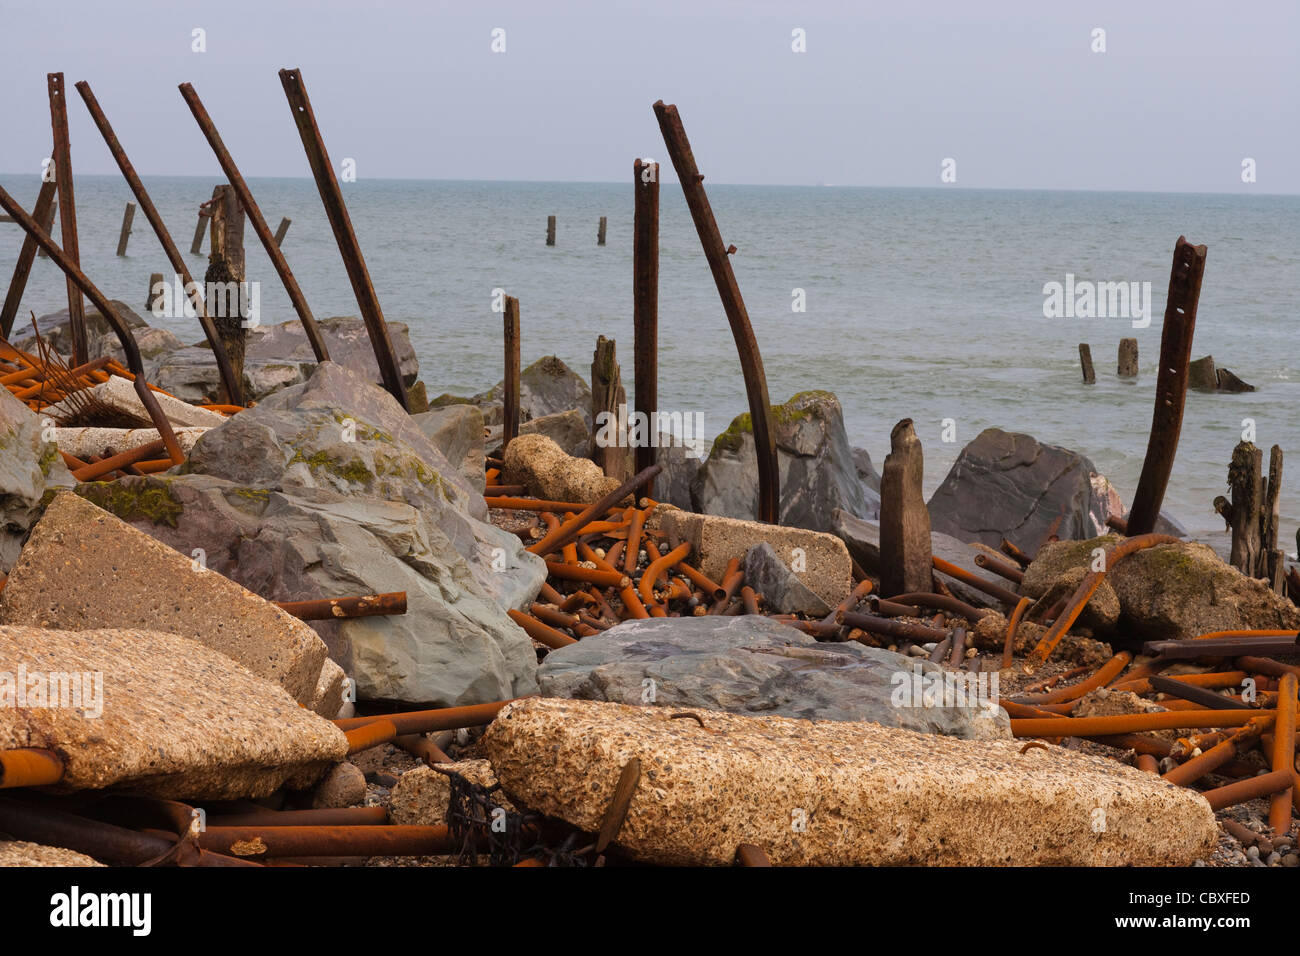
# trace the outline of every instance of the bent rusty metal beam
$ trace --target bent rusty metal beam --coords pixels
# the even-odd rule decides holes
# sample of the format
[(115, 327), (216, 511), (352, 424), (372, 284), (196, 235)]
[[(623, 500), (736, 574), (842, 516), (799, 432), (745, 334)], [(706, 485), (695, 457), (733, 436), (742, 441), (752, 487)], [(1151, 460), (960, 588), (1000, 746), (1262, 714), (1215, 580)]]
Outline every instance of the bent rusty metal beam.
[(113, 329), (123, 348), (129, 369), (134, 375), (134, 388), (164, 442), (172, 462), (178, 464), (185, 459), (170, 423), (163, 413), (146, 380), (139, 348), (130, 330), (114, 310), (108, 300), (90, 281), (79, 268), (49, 236), (4, 189), (0, 186), (0, 204), (28, 234), (34, 238), (60, 268), (93, 303)]
[(244, 405), (242, 382), (236, 375), (224, 345), (206, 309), (202, 286), (194, 282), (181, 254), (89, 85), (87, 81), (79, 81), (76, 87), (128, 185), (149, 222), (176, 274), (180, 276), (195, 308), (201, 328), (216, 360), (222, 383), (232, 404)]
[(190, 83), (181, 83), (179, 89), (213, 151), (286, 290), (303, 326), (318, 363), (329, 360), (328, 350), (310, 309), (291, 269), (244, 179), (197, 94)]
[(410, 409), (388, 330), (354, 230), (299, 70), (281, 69), (279, 75), (298, 131), (370, 338), (384, 386), (406, 411)]
[[(46, 74), (53, 135), (53, 149), (63, 252), (71, 262), (79, 266), (79, 250), (67, 118), (66, 98), (63, 73)], [(88, 359), (88, 344), (83, 303), (81, 291), (69, 276), (65, 282), (67, 290), (73, 366), (83, 365)]]
[[(15, 267), (11, 282), (3, 306), (0, 310), (0, 337), (8, 339), (11, 334), (15, 319), (38, 248), (34, 239), (30, 235), (25, 237)], [(39, 223), (46, 223), (52, 215), (57, 186), (53, 181), (43, 181), (32, 214), (33, 219)]]
[(64, 772), (64, 763), (58, 754), (51, 750), (38, 748), (22, 748), (18, 749), (0, 751), (0, 788), (9, 788), (52, 785), (62, 779)]
[(667, 148), (677, 174), (732, 330), (744, 378), (756, 445), (759, 491), (758, 518), (766, 523), (779, 524), (780, 498), (778, 464), (775, 445), (775, 427), (761, 355), (729, 258), (735, 247), (725, 246), (702, 183), (704, 176), (700, 174), (676, 106), (659, 100), (653, 106)]
[(1154, 530), (1172, 469), (1183, 419), (1195, 323), (1206, 258), (1206, 245), (1191, 245), (1180, 235), (1175, 246), (1163, 326), (1154, 411), (1147, 452), (1139, 481), (1127, 519), (1127, 533), (1131, 536), (1148, 534)]

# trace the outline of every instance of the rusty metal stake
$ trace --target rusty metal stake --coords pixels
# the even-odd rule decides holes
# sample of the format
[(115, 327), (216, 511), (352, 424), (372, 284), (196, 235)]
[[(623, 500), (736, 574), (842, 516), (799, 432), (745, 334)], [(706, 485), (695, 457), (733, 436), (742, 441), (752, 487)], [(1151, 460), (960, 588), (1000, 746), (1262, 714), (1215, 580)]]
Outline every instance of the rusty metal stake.
[(347, 272), (371, 341), (384, 386), (404, 410), (410, 411), (407, 396), (388, 330), (356, 236), (299, 70), (282, 69), (279, 75)]
[(229, 182), (282, 282), (297, 313), (318, 362), (329, 361), (328, 350), (310, 309), (292, 271), (280, 249), (278, 236), (273, 235), (240, 171), (225, 146), (215, 126), (191, 84), (182, 83), (179, 89), (226, 175)]
[(518, 434), (520, 411), (521, 348), (519, 303), (516, 297), (506, 296), (504, 303), (503, 332), (504, 346), (503, 407), (502, 454)]
[[(64, 78), (61, 72), (47, 74), (47, 82), (53, 134), (53, 149), (63, 252), (72, 263), (79, 266), (79, 252), (72, 171), (71, 166)], [(88, 344), (81, 291), (70, 276), (65, 280), (69, 307), (69, 323), (71, 336), (72, 366), (81, 365), (88, 361)]]
[(1180, 235), (1175, 246), (1163, 326), (1154, 411), (1146, 457), (1127, 521), (1128, 535), (1135, 536), (1149, 534), (1155, 527), (1175, 458), (1183, 417), (1196, 316), (1206, 257), (1206, 246), (1192, 246)]
[(731, 327), (744, 377), (756, 448), (759, 486), (758, 519), (773, 524), (779, 523), (780, 500), (779, 474), (775, 443), (775, 427), (761, 355), (729, 258), (734, 247), (725, 246), (702, 183), (704, 177), (699, 171), (676, 107), (659, 100), (653, 107), (716, 284)]
[[(634, 408), (645, 415), (653, 430), (657, 421), (657, 342), (658, 318), (659, 236), (659, 164), (638, 159), (634, 163), (633, 306), (634, 338)], [(636, 470), (642, 470), (655, 462), (656, 450), (648, 443), (636, 448)], [(653, 482), (646, 487), (646, 495), (653, 498)]]

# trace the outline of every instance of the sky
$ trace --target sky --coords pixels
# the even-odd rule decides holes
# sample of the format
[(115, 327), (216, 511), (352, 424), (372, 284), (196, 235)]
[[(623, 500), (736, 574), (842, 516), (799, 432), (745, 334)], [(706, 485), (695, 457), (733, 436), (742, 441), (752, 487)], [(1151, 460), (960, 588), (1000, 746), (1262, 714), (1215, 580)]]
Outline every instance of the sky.
[[(117, 171), (72, 85), (87, 79), (141, 175), (219, 176), (219, 168), (175, 87), (193, 83), (245, 177), (311, 175), (276, 72), (299, 66), (332, 159), (353, 158), (358, 177), (556, 181), (623, 181), (637, 156), (667, 160), (651, 106), (658, 99), (677, 104), (701, 169), (712, 183), (938, 187), (947, 159), (957, 187), (1280, 193), (1300, 193), (1300, 2), (1280, 0), (1241, 4), (1195, 0), (1073, 4), (1042, 2), (747, 2), (447, 3), (404, 0), (60, 1), (0, 0), (0, 175), (38, 172), (51, 142), (45, 74), (63, 70), (68, 87), (73, 166), (78, 175)], [(1255, 182), (1242, 182), (1245, 160), (1254, 160)], [(494, 30), (504, 30), (504, 52), (493, 52)], [(803, 31), (805, 52), (794, 52), (796, 30)], [(195, 30), (203, 30), (204, 51), (196, 51)]]

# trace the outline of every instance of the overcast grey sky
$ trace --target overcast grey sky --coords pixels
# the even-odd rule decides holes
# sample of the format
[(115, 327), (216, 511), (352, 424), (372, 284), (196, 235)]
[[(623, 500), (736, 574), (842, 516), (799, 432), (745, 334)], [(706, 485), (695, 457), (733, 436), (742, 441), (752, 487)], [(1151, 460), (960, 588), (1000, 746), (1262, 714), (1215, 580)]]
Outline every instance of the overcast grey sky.
[[(667, 160), (650, 105), (658, 98), (678, 105), (701, 168), (714, 183), (938, 186), (942, 160), (956, 159), (958, 187), (1300, 193), (1300, 4), (1292, 0), (1062, 4), (1049, 2), (816, 3), (802, 2), (478, 3), (225, 0), (221, 3), (154, 0), (112, 2), (1, 0), (0, 172), (37, 172), (50, 147), (46, 72), (64, 70), (69, 89), (73, 166), (78, 174), (116, 171), (71, 84), (88, 79), (141, 174), (219, 175), (219, 169), (175, 87), (192, 81), (246, 176), (309, 176), (309, 171), (275, 71), (300, 66), (333, 161), (353, 156), (360, 177), (598, 181), (624, 181), (636, 155)], [(1242, 160), (1256, 160), (1257, 183), (1241, 182)], [(806, 53), (791, 52), (793, 29), (806, 30)], [(206, 30), (206, 53), (191, 50), (193, 29)], [(492, 30), (505, 29), (505, 53), (492, 52)], [(1092, 52), (1094, 27), (1105, 29), (1105, 53)]]

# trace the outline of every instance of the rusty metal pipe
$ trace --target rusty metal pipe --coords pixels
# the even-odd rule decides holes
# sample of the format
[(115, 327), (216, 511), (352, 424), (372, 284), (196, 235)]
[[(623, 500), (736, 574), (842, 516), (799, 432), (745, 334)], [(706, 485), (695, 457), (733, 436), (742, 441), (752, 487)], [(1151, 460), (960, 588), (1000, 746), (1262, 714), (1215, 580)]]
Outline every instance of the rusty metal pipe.
[(405, 591), (400, 591), (345, 598), (328, 598), (300, 601), (276, 602), (281, 609), (301, 620), (349, 619), (371, 616), (400, 615), (407, 613), (407, 595)]
[(1257, 741), (1262, 731), (1274, 721), (1270, 718), (1256, 718), (1238, 730), (1228, 738), (1201, 754), (1175, 767), (1162, 776), (1164, 780), (1182, 786), (1188, 786), (1201, 778), (1234, 759)]
[(393, 723), (400, 734), (424, 733), (472, 727), (489, 724), (501, 709), (513, 701), (504, 700), (476, 705), (339, 719), (332, 722), (343, 732), (371, 723), (386, 721)]
[(1022, 570), (997, 560), (991, 556), (982, 552), (976, 554), (974, 560), (976, 565), (998, 575), (1019, 585), (1023, 583), (1024, 574)]
[(1270, 800), (1269, 823), (1276, 834), (1283, 835), (1289, 832), (1292, 820), (1292, 791), (1295, 787), (1295, 742), (1297, 726), (1297, 692), (1299, 683), (1295, 674), (1287, 673), (1282, 676), (1279, 685), (1277, 711), (1271, 764), (1274, 772), (1290, 772), (1293, 776), (1293, 787), (1274, 795)]
[(641, 487), (661, 471), (663, 466), (656, 464), (643, 470), (596, 502), (585, 507), (574, 518), (567, 520), (558, 528), (551, 531), (539, 541), (525, 549), (541, 557), (545, 557), (569, 541), (576, 539), (590, 522), (607, 513), (618, 503)]
[(526, 614), (514, 609), (508, 609), (506, 614), (532, 638), (552, 649), (558, 649), (577, 642), (576, 639), (557, 630)]
[(1210, 805), (1211, 809), (1217, 811), (1250, 800), (1269, 796), (1290, 790), (1294, 777), (1294, 770), (1278, 770), (1272, 772), (1251, 777), (1212, 790), (1206, 791), (1202, 794)]
[(447, 826), (395, 825), (351, 826), (210, 826), (198, 835), (199, 846), (207, 850), (244, 857), (365, 856), (444, 855), (458, 852), (461, 844), (452, 837)]
[(1195, 710), (1073, 718), (1067, 718), (1064, 724), (1055, 720), (1032, 718), (1021, 720), (1011, 719), (1011, 731), (1017, 737), (1056, 736), (1094, 737), (1159, 730), (1195, 727), (1232, 727), (1243, 726), (1256, 716), (1263, 716), (1272, 712), (1232, 710)]
[(53, 750), (38, 748), (0, 750), (0, 788), (6, 789), (10, 788), (52, 785), (60, 781), (64, 773), (63, 759)]
[[(73, 178), (71, 164), (66, 99), (63, 72), (46, 74), (53, 136), (53, 156), (63, 251), (69, 261), (79, 266), (79, 248)], [(70, 276), (65, 281), (69, 311), (72, 365), (80, 365), (88, 361), (88, 344), (82, 292)]]
[(986, 581), (958, 566), (936, 556), (932, 556), (932, 564), (935, 570), (958, 580), (1013, 607), (1019, 602), (1021, 595), (993, 583)]

